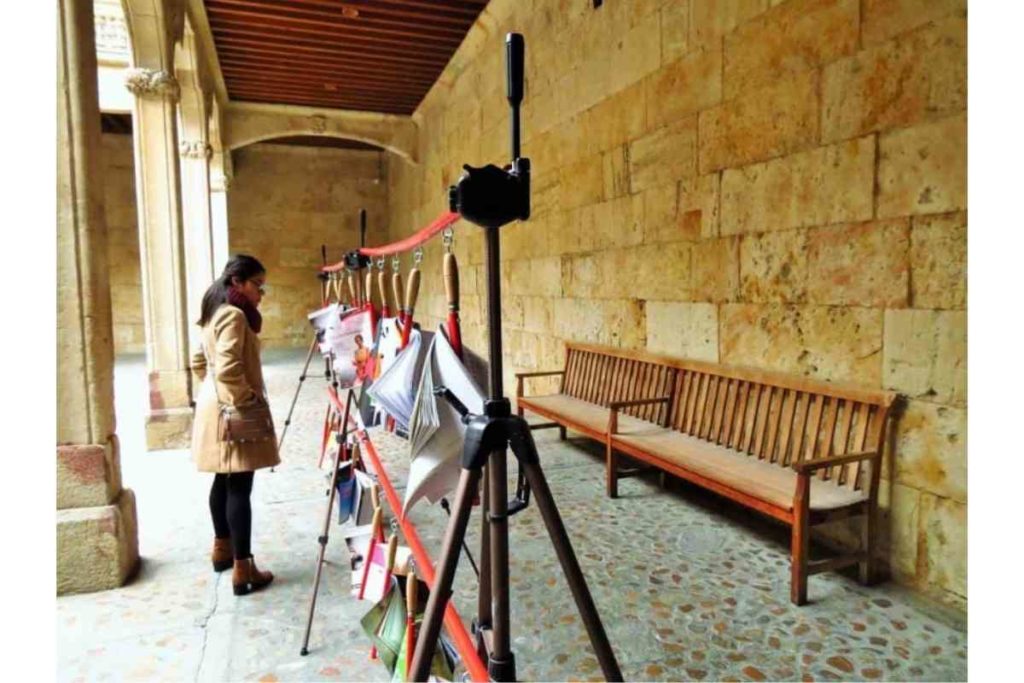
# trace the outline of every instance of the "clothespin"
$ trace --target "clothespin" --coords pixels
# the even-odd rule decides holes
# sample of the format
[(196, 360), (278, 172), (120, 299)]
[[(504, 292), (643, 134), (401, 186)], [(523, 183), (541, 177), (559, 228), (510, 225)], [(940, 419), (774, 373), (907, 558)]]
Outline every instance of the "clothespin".
[(374, 508), (374, 514), (372, 522), (371, 535), (366, 556), (364, 558), (362, 577), (358, 595), (359, 600), (364, 599), (366, 584), (368, 579), (370, 567), (374, 553), (378, 544), (383, 541), (383, 533), (382, 529), (383, 511), (379, 505)]
[(415, 572), (415, 567), (410, 559), (409, 571), (407, 575), (406, 592), (406, 606), (407, 610), (406, 625), (406, 672), (411, 671), (411, 664), (416, 642), (415, 630), (416, 628), (416, 616), (418, 605), (418, 584)]

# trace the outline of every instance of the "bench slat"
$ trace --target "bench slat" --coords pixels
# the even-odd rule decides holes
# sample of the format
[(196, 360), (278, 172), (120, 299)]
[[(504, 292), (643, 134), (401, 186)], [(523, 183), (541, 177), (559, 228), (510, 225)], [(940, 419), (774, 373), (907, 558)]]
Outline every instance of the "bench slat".
[[(850, 451), (848, 444), (853, 417), (855, 404), (847, 400), (843, 400), (842, 414), (839, 420), (838, 429), (834, 443), (834, 450), (827, 455), (842, 455)], [(826, 468), (824, 479), (828, 480), (838, 475), (838, 468)]]
[(799, 396), (798, 392), (791, 390), (785, 391), (780, 419), (780, 428), (778, 452), (775, 461), (784, 466), (788, 465), (788, 453), (790, 446), (793, 433), (793, 426), (797, 403)]
[(785, 459), (785, 465), (788, 466), (792, 463), (799, 461), (807, 431), (807, 419), (809, 415), (810, 406), (813, 396), (805, 392), (798, 392), (798, 401), (794, 421), (793, 441), (790, 450)]
[[(851, 447), (852, 451), (856, 452), (865, 450), (865, 443), (871, 416), (871, 412), (872, 406), (859, 402), (856, 428)], [(856, 489), (860, 467), (859, 463), (852, 465), (843, 465), (840, 470), (839, 477), (839, 485), (847, 485), (849, 476), (850, 488)]]
[(809, 425), (807, 429), (807, 440), (803, 456), (798, 455), (797, 462), (813, 459), (819, 436), (819, 430), (826, 397), (820, 395), (816, 395), (809, 416)]

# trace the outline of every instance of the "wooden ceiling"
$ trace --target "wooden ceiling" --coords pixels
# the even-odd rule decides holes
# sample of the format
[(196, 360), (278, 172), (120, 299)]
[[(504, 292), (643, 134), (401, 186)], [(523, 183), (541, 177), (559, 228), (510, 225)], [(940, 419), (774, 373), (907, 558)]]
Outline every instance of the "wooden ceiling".
[(410, 115), (439, 76), (488, 0), (204, 0), (229, 98), (233, 100), (358, 110)]

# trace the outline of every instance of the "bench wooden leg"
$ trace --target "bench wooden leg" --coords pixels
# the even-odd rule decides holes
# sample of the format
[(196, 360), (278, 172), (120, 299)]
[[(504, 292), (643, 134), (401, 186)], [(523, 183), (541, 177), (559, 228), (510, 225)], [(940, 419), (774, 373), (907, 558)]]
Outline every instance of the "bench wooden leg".
[(659, 484), (661, 489), (666, 489), (668, 484), (668, 474), (663, 469), (659, 474)]
[(807, 600), (809, 525), (809, 495), (810, 481), (807, 475), (798, 476), (796, 494), (794, 499), (793, 520), (791, 542), (791, 601), (798, 606), (806, 604)]
[(864, 585), (871, 585), (875, 580), (875, 544), (874, 540), (875, 514), (876, 506), (868, 502), (864, 511), (862, 526), (862, 549), (866, 554), (865, 560), (859, 562), (859, 580)]
[(567, 435), (566, 429), (564, 426), (560, 426), (559, 428), (560, 440), (564, 441), (565, 439), (566, 441)]
[(609, 440), (606, 444), (606, 486), (608, 498), (617, 498), (618, 458)]

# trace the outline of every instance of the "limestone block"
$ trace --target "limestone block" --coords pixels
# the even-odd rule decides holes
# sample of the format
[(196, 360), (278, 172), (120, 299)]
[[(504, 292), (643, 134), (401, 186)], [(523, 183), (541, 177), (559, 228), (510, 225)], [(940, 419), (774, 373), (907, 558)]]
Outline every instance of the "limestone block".
[(117, 436), (112, 436), (108, 444), (93, 444), (61, 445), (57, 446), (57, 509), (104, 506), (114, 501), (121, 489), (121, 478)]
[(189, 408), (171, 408), (167, 409), (153, 409), (147, 414), (145, 427), (147, 450), (164, 450), (189, 448), (191, 441), (193, 410)]
[(602, 160), (604, 187), (603, 199), (607, 200), (614, 199), (630, 192), (630, 178), (629, 145), (623, 145), (614, 148), (602, 154)]
[(656, 130), (630, 143), (628, 155), (629, 165), (630, 192), (635, 193), (668, 181), (696, 176), (697, 166), (697, 117), (691, 116)]
[(552, 329), (553, 299), (546, 297), (530, 296), (523, 299), (524, 306), (523, 327), (526, 331), (539, 334), (546, 334)]
[(690, 245), (686, 243), (669, 243), (663, 245), (633, 247), (596, 252), (574, 257), (567, 257), (563, 260), (562, 279), (562, 288), (566, 296), (584, 299), (616, 299), (628, 298), (676, 300), (688, 297), (690, 281)]
[(732, 31), (735, 27), (765, 11), (769, 6), (768, 0), (691, 0), (691, 37), (695, 45), (717, 42), (722, 36)]
[(878, 502), (879, 506), (878, 523), (881, 556), (885, 558), (894, 577), (904, 582), (913, 581), (916, 577), (918, 550), (921, 495), (917, 489), (884, 480), (880, 482)]
[(614, 93), (639, 81), (644, 77), (658, 69), (661, 63), (661, 36), (660, 17), (656, 11), (642, 18), (633, 26), (624, 31), (620, 31), (611, 44), (610, 58), (614, 68), (610, 69), (608, 76), (609, 80), (607, 93)]
[(884, 307), (898, 307), (907, 305), (909, 293), (909, 221), (905, 219), (891, 220), (811, 229), (808, 233), (808, 276), (807, 280), (808, 302), (818, 304)]
[(554, 300), (554, 332), (556, 336), (566, 340), (590, 342), (628, 348), (643, 348), (645, 344), (644, 306), (642, 302), (635, 300), (593, 300), (572, 298)]
[(722, 51), (720, 46), (716, 45), (692, 51), (667, 64), (645, 80), (647, 126), (657, 128), (716, 105), (722, 101)]
[(600, 101), (581, 115), (579, 126), (580, 143), (588, 153), (599, 153), (638, 137), (645, 132), (645, 83), (641, 81), (610, 96), (603, 95)]
[(959, 502), (922, 493), (921, 520), (921, 554), (923, 577), (928, 584), (944, 589), (966, 600), (967, 594), (968, 531), (967, 520), (967, 505)]
[(939, 311), (903, 309), (885, 311), (885, 327), (883, 373), (884, 386), (910, 396), (941, 403), (963, 404), (966, 400), (967, 378), (967, 311)]
[(917, 308), (964, 309), (967, 303), (967, 216), (965, 211), (934, 216), (914, 216), (912, 221), (910, 256), (911, 284), (911, 304)]
[(967, 502), (967, 415), (965, 409), (920, 401), (910, 400), (905, 411), (895, 423), (896, 435), (894, 466), (896, 482), (900, 484), (965, 503)]
[(705, 240), (695, 243), (692, 249), (692, 266), (691, 295), (694, 300), (715, 302), (736, 301), (739, 295), (739, 239), (734, 237)]
[(563, 207), (568, 208), (599, 202), (603, 200), (604, 192), (604, 167), (600, 156), (595, 156), (559, 170), (560, 174), (558, 203)]
[(881, 378), (882, 311), (848, 307), (797, 306), (774, 304), (723, 304), (720, 311), (720, 362), (760, 367), (835, 381), (848, 381), (868, 386), (879, 386)]
[(802, 303), (807, 300), (808, 282), (808, 241), (807, 230), (790, 230), (781, 232), (742, 236), (740, 243), (740, 278), (741, 294), (744, 301), (755, 302)]
[(662, 64), (670, 63), (687, 52), (689, 47), (690, 11), (690, 0), (682, 2), (667, 3), (660, 9)]
[(819, 73), (812, 71), (793, 75), (745, 92), (734, 98), (699, 114), (699, 139), (700, 173), (704, 173), (747, 164), (789, 154), (806, 149), (817, 143), (818, 133), (819, 100), (817, 94), (819, 83)]
[[(531, 179), (531, 219), (543, 217), (555, 210), (570, 208), (570, 206), (562, 201), (562, 191), (561, 181), (563, 176), (555, 170), (537, 172)], [(571, 206), (579, 206), (578, 203)]]
[(652, 187), (644, 191), (644, 242), (649, 243), (685, 241), (696, 241), (700, 239), (716, 237), (718, 226), (718, 202), (719, 174), (710, 174)]
[(872, 218), (875, 162), (875, 142), (871, 136), (737, 169), (722, 172), (721, 233), (727, 235), (844, 222), (868, 220)]
[(724, 88), (725, 98), (730, 99), (759, 86), (799, 72), (814, 69), (854, 52), (858, 46), (859, 22), (859, 0), (794, 0), (771, 9), (742, 25), (725, 37), (724, 47), (725, 53)]
[(959, 16), (966, 13), (967, 4), (966, 0), (865, 0), (862, 6), (862, 40), (865, 45), (882, 41), (916, 28), (924, 24), (953, 15)]
[(562, 296), (561, 283), (561, 257), (546, 257), (544, 258), (534, 258), (529, 261), (528, 293), (539, 296), (553, 297)]
[(57, 568), (56, 579), (57, 595), (113, 589), (123, 585), (135, 571), (139, 562), (136, 507), (134, 493), (129, 489), (123, 489), (113, 505), (58, 510), (56, 531), (57, 547)]
[(647, 349), (653, 352), (666, 354), (678, 357), (718, 362), (718, 314), (716, 305), (708, 303), (696, 303), (649, 301), (646, 306), (646, 321)]
[[(580, 229), (592, 231), (589, 238), (590, 248), (601, 249), (639, 245), (643, 240), (644, 218), (644, 202), (641, 193), (622, 197), (606, 202), (589, 206), (584, 212)], [(591, 218), (586, 217), (589, 211)]]
[(966, 110), (966, 17), (958, 16), (948, 18), (840, 60), (825, 68), (822, 87), (822, 140), (828, 142), (854, 137), (873, 131), (902, 127)]

